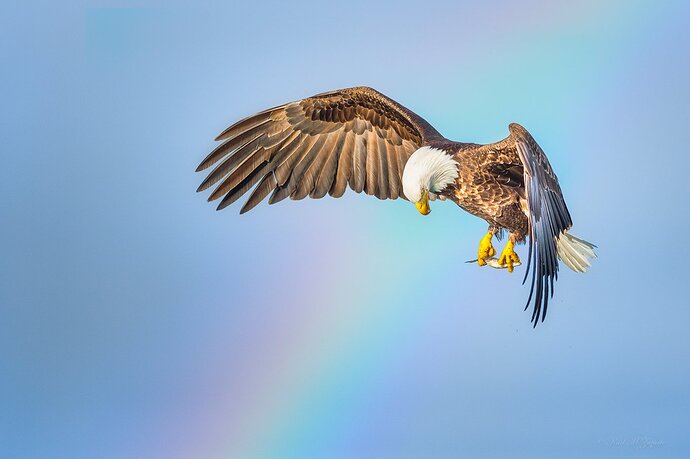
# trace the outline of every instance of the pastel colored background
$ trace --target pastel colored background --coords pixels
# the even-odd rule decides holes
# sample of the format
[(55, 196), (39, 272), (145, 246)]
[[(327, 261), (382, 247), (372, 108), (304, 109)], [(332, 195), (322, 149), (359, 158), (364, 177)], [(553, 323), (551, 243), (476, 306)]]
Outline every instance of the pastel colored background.
[[(572, 457), (677, 458), (690, 456), (690, 357), (688, 127), (690, 120), (690, 9), (688, 2), (527, 1), (465, 2), (221, 2), (202, 6), (172, 2), (59, 2), (4, 5), (0, 23), (2, 165), (0, 179), (0, 458), (497, 458)], [(599, 258), (586, 276), (562, 270), (546, 322), (534, 331), (522, 307), (528, 292), (519, 275), (467, 265), (487, 225), (448, 203), (432, 203), (433, 213), (425, 219), (406, 201), (383, 202), (349, 192), (343, 199), (265, 204), (240, 217), (238, 205), (219, 213), (194, 191), (202, 177), (193, 170), (214, 144), (213, 137), (235, 120), (270, 106), (332, 89), (362, 84), (371, 85), (418, 112), (449, 138), (484, 143), (504, 138), (509, 122), (523, 123), (543, 146), (557, 172), (575, 222), (574, 233), (599, 244)]]

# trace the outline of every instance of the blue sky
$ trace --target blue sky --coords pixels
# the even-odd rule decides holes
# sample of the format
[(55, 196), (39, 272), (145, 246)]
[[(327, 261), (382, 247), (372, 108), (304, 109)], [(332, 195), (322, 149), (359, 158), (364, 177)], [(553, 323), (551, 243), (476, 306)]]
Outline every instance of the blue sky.
[[(690, 356), (688, 281), (686, 134), (690, 111), (689, 7), (683, 2), (463, 2), (354, 2), (336, 5), (319, 2), (281, 3), (82, 2), (7, 6), (0, 20), (2, 76), (0, 130), (3, 143), (0, 301), (0, 456), (20, 458), (118, 458), (681, 457), (690, 454)], [(519, 275), (467, 265), (487, 225), (449, 203), (436, 203), (426, 219), (405, 201), (383, 202), (349, 192), (344, 198), (262, 205), (240, 217), (238, 205), (219, 213), (194, 191), (202, 177), (193, 170), (214, 144), (213, 138), (231, 122), (264, 108), (331, 89), (363, 84), (375, 87), (419, 113), (450, 139), (483, 143), (504, 138), (509, 122), (521, 122), (541, 144), (558, 174), (575, 224), (573, 232), (599, 245), (599, 259), (585, 276), (563, 270), (545, 323), (533, 331), (522, 307), (527, 294)]]

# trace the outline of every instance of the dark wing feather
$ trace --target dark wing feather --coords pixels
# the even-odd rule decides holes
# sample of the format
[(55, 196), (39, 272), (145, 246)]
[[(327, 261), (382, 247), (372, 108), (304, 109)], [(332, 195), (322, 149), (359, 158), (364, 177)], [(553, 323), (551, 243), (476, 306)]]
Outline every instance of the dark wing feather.
[(240, 215), (250, 210), (263, 200), (276, 186), (275, 177), (270, 171), (264, 177), (258, 185), (254, 189), (254, 190), (240, 211)]
[(525, 129), (517, 124), (510, 124), (510, 132), (524, 170), (524, 183), (529, 210), (529, 248), (527, 269), (523, 280), (523, 284), (532, 272), (530, 292), (525, 310), (534, 299), (532, 321), (534, 326), (545, 319), (549, 299), (553, 294), (553, 284), (558, 275), (558, 258), (556, 241), (560, 234), (573, 224), (561, 191), (557, 178), (544, 152)]
[(344, 134), (344, 140), (340, 154), (337, 159), (336, 174), (333, 184), (329, 190), (329, 194), (334, 197), (337, 198), (341, 197), (345, 192), (352, 169), (352, 158), (356, 135), (351, 131)]
[(522, 164), (498, 163), (488, 165), (487, 169), (495, 178), (497, 182), (505, 186), (511, 187), (519, 190), (524, 188), (524, 173)]
[(219, 163), (197, 189), (202, 191), (220, 182), (208, 199), (213, 200), (223, 197), (219, 209), (225, 208), (256, 186), (241, 212), (249, 211), (270, 194), (269, 203), (277, 202), (289, 196), (293, 199), (319, 198), (328, 193), (337, 198), (343, 194), (348, 183), (355, 192), (365, 191), (381, 199), (402, 197), (401, 177), (404, 165), (413, 152), (430, 141), (444, 139), (430, 124), (414, 113), (382, 94), (370, 88), (356, 87), (322, 94), (272, 108), (246, 118), (234, 124), (221, 133), (217, 139), (225, 141), (202, 161), (197, 172)]

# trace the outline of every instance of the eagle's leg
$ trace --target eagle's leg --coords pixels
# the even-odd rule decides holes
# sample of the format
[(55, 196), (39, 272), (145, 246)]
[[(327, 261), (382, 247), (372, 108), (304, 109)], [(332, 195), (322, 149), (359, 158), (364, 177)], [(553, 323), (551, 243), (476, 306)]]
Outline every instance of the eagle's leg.
[(507, 267), (509, 272), (513, 272), (514, 264), (519, 264), (520, 262), (519, 256), (517, 254), (514, 250), (514, 246), (516, 241), (516, 237), (512, 232), (509, 237), (508, 241), (498, 261), (499, 265)]
[(477, 261), (479, 266), (483, 266), (486, 265), (486, 259), (494, 256), (496, 252), (491, 242), (493, 237), (498, 230), (492, 227), (491, 227), (484, 237), (481, 239), (478, 250), (478, 257)]

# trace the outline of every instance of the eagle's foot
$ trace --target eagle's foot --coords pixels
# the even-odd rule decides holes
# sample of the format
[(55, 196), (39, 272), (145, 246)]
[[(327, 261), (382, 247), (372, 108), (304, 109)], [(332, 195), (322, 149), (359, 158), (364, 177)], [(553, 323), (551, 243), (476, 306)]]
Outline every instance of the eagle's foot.
[(496, 252), (491, 242), (494, 232), (490, 231), (481, 239), (478, 250), (478, 257), (477, 261), (479, 266), (483, 266), (487, 264), (486, 259), (492, 257)]
[(520, 265), (520, 258), (514, 250), (514, 242), (511, 240), (509, 240), (504, 249), (497, 263), (502, 266), (507, 267), (509, 272), (513, 272), (514, 265)]

